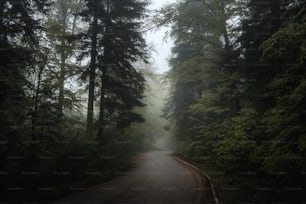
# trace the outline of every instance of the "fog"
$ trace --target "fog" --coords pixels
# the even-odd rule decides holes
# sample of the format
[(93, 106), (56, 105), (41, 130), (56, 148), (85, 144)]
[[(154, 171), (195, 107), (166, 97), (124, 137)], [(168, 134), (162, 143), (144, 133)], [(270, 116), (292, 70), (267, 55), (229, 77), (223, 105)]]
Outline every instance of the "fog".
[(147, 85), (148, 87), (146, 93), (146, 97), (147, 103), (146, 110), (144, 116), (147, 122), (143, 125), (147, 125), (147, 131), (148, 136), (153, 138), (153, 143), (156, 148), (163, 149), (172, 149), (173, 145), (172, 144), (172, 140), (171, 135), (167, 127), (170, 125), (169, 121), (162, 117), (162, 109), (169, 91), (169, 84), (163, 80), (163, 75), (156, 74), (151, 77), (147, 77)]
[(169, 129), (171, 123), (162, 116), (162, 110), (164, 106), (165, 100), (169, 93), (169, 83), (164, 79), (163, 74), (156, 73), (155, 71), (152, 71), (152, 68), (147, 68), (145, 71), (146, 84), (145, 97), (143, 101), (147, 106), (137, 109), (137, 110), (144, 118), (146, 122), (142, 123), (135, 124), (130, 128), (134, 131), (139, 134), (140, 133), (144, 138), (145, 144), (156, 149), (168, 150), (172, 150), (174, 145), (174, 141), (171, 136), (172, 135)]

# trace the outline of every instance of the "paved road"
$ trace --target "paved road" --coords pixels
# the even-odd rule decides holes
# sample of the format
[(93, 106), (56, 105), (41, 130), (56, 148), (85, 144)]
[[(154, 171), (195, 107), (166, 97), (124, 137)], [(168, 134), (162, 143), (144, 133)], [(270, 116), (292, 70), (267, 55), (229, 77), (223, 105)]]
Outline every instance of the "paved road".
[(108, 182), (91, 188), (86, 191), (66, 197), (58, 203), (85, 204), (166, 204), (199, 204), (210, 203), (211, 199), (210, 193), (207, 181), (203, 180), (199, 174), (192, 169), (183, 165), (172, 158), (169, 151), (153, 151), (141, 154), (135, 158), (135, 168), (122, 176), (115, 178)]

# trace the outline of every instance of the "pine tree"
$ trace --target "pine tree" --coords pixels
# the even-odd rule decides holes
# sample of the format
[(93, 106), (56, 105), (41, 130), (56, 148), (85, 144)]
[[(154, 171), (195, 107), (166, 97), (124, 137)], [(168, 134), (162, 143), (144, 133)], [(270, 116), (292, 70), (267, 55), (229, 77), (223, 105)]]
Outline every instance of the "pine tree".
[[(8, 192), (4, 187), (13, 183), (19, 185), (18, 171), (22, 165), (21, 162), (13, 162), (9, 161), (8, 156), (13, 155), (21, 155), (26, 158), (22, 162), (27, 163), (29, 157), (34, 158), (36, 150), (35, 145), (24, 145), (24, 141), (36, 141), (36, 138), (29, 134), (30, 129), (28, 125), (30, 118), (32, 108), (30, 90), (31, 84), (26, 76), (34, 65), (30, 63), (36, 62), (34, 52), (31, 48), (38, 44), (35, 32), (41, 29), (40, 19), (42, 12), (46, 12), (47, 1), (43, 0), (29, 1), (31, 0), (22, 0), (18, 1), (12, 0), (4, 0), (0, 2), (0, 92), (0, 139), (2, 144), (0, 148), (0, 156), (1, 162), (0, 167), (0, 171), (9, 172), (9, 176), (1, 179), (1, 186), (3, 190), (0, 192), (2, 201), (9, 197)], [(29, 169), (33, 164), (27, 166)], [(25, 150), (29, 150), (26, 155)]]
[(143, 106), (141, 100), (144, 89), (144, 77), (134, 67), (132, 63), (142, 59), (146, 60), (145, 42), (141, 33), (141, 20), (143, 19), (145, 10), (146, 3), (141, 1), (112, 1), (107, 1), (105, 19), (105, 31), (104, 38), (99, 42), (104, 48), (103, 53), (99, 61), (101, 78), (100, 99), (99, 130), (99, 137), (102, 137), (103, 130), (106, 126), (105, 119), (116, 121), (115, 127), (125, 127), (134, 121), (143, 121), (142, 117), (132, 111), (135, 106)]
[(79, 23), (78, 16), (77, 14), (82, 5), (82, 3), (78, 0), (68, 0), (70, 1), (56, 0), (52, 8), (53, 14), (49, 15), (48, 19), (46, 23), (47, 29), (47, 34), (52, 54), (50, 56), (49, 64), (50, 69), (47, 78), (55, 74), (53, 79), (55, 88), (58, 93), (57, 106), (57, 131), (60, 132), (62, 124), (61, 125), (64, 114), (65, 102), (69, 101), (69, 97), (64, 93), (70, 93), (70, 95), (75, 95), (70, 91), (65, 88), (65, 84), (68, 79), (78, 74), (79, 70), (78, 65), (74, 63), (71, 63), (73, 56), (77, 51), (77, 42), (69, 42), (69, 36), (75, 35), (79, 28), (78, 29), (77, 23)]
[(247, 7), (250, 11), (241, 23), (241, 28), (242, 33), (236, 42), (241, 44), (240, 51), (240, 59), (237, 60), (242, 64), (238, 71), (244, 76), (244, 79), (250, 82), (248, 90), (244, 97), (252, 101), (257, 110), (262, 113), (269, 105), (272, 105), (271, 97), (264, 95), (264, 88), (275, 75), (278, 71), (277, 67), (270, 64), (260, 63), (260, 57), (262, 53), (259, 48), (262, 43), (269, 38), (278, 30), (282, 23), (281, 20), (281, 14), (284, 9), (283, 0), (274, 0), (266, 1), (263, 5), (261, 1), (253, 0), (248, 2)]
[(86, 56), (90, 56), (90, 63), (87, 70), (83, 73), (82, 77), (85, 78), (89, 76), (88, 94), (87, 115), (87, 119), (86, 130), (88, 137), (93, 137), (94, 121), (94, 108), (96, 80), (97, 63), (98, 53), (100, 51), (98, 43), (98, 33), (100, 38), (103, 36), (104, 28), (101, 24), (105, 16), (105, 1), (91, 0), (85, 0), (85, 8), (80, 14), (85, 22), (90, 26), (87, 32), (79, 36), (82, 42), (82, 50), (84, 50), (80, 57), (81, 59)]
[(170, 17), (174, 24), (172, 28), (172, 35), (175, 39), (175, 46), (172, 51), (174, 56), (170, 61), (172, 68), (169, 74), (173, 82), (173, 90), (166, 115), (171, 116), (176, 122), (179, 129), (177, 132), (183, 136), (196, 134), (192, 131), (190, 133), (188, 129), (193, 127), (194, 121), (189, 120), (191, 116), (189, 110), (192, 105), (196, 104), (199, 100), (207, 95), (224, 81), (228, 74), (224, 73), (230, 71), (225, 69), (224, 64), (230, 63), (230, 58), (232, 50), (229, 40), (228, 28), (226, 21), (232, 15), (230, 11), (226, 11), (226, 7), (231, 1), (226, 2), (218, 1), (197, 1), (189, 0), (178, 4), (173, 13), (173, 9), (163, 11), (165, 18)]
[(1, 60), (0, 69), (0, 120), (1, 137), (5, 142), (7, 140), (6, 136), (10, 134), (14, 136), (16, 128), (11, 128), (22, 125), (25, 120), (30, 109), (28, 102), (28, 95), (26, 88), (29, 84), (26, 75), (27, 70), (33, 60), (32, 50), (30, 50), (28, 45), (29, 43), (36, 44), (35, 31), (40, 28), (40, 23), (34, 15), (41, 11), (45, 13), (46, 9), (47, 1), (43, 0), (29, 1), (25, 0), (19, 1), (5, 0), (0, 2), (0, 56)]
[[(273, 201), (299, 202), (302, 197), (302, 191), (282, 192), (271, 190), (268, 194), (252, 189), (253, 185), (265, 185), (274, 188), (280, 186), (296, 185), (304, 187), (304, 177), (299, 172), (304, 171), (305, 144), (302, 140), (305, 134), (305, 129), (302, 124), (305, 120), (305, 74), (303, 70), (305, 66), (304, 55), (305, 9), (305, 1), (261, 1), (253, 0), (245, 2), (239, 1), (194, 1), (190, 0), (178, 3), (163, 10), (164, 18), (157, 23), (173, 22), (172, 33), (174, 40), (173, 56), (170, 62), (172, 67), (168, 75), (172, 82), (172, 93), (166, 107), (165, 115), (171, 118), (176, 124), (175, 134), (179, 141), (177, 153), (190, 160), (213, 171), (223, 171), (226, 185), (240, 186), (241, 190), (235, 193), (222, 191), (229, 199), (224, 200), (229, 203), (246, 202), (269, 202)], [(252, 178), (247, 176), (240, 175), (239, 172), (256, 172), (256, 176)], [(287, 173), (281, 177), (270, 173), (280, 170)], [(229, 25), (231, 21), (236, 21), (236, 25)], [(234, 196), (238, 199), (233, 201)]]
[[(85, 20), (89, 21), (91, 26), (85, 37), (90, 39), (91, 46), (90, 55), (91, 59), (89, 69), (84, 75), (89, 75), (89, 93), (87, 123), (87, 130), (89, 137), (94, 129), (93, 122), (93, 109), (95, 86), (96, 83), (100, 83), (100, 110), (98, 127), (99, 131), (98, 135), (102, 135), (103, 129), (107, 124), (106, 119), (121, 123), (119, 115), (124, 119), (125, 123), (119, 126), (125, 126), (130, 123), (126, 121), (141, 120), (137, 114), (133, 114), (132, 110), (134, 106), (142, 105), (140, 100), (143, 91), (144, 81), (143, 76), (133, 68), (132, 63), (142, 58), (146, 59), (145, 42), (140, 31), (141, 21), (144, 16), (146, 2), (135, 0), (124, 1), (110, 0), (102, 1), (86, 1), (87, 9), (82, 14)], [(85, 41), (84, 47), (88, 45)]]

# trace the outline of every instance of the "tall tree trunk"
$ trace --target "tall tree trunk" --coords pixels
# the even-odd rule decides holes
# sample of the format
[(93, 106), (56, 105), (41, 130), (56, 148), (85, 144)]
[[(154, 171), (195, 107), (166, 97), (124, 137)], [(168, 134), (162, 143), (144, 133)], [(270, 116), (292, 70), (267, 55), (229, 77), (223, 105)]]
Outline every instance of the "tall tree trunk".
[(77, 18), (78, 17), (77, 14), (75, 14), (73, 20), (72, 32), (71, 30), (73, 36), (75, 33), (76, 26)]
[(225, 46), (225, 50), (226, 54), (229, 54), (231, 51), (230, 42), (228, 33), (226, 25), (226, 23), (225, 21), (223, 25), (224, 27), (224, 34), (223, 32), (224, 36)]
[[(7, 32), (7, 28), (6, 30), (4, 22), (5, 20), (4, 6), (5, 2), (4, 1), (0, 1), (0, 41), (1, 49), (3, 49), (7, 48), (6, 42), (8, 41), (7, 36), (8, 35)], [(7, 52), (4, 50), (0, 50), (0, 52)], [(3, 47), (4, 46), (6, 47)]]
[(101, 82), (102, 82), (100, 92), (100, 105), (99, 116), (99, 120), (98, 137), (99, 141), (102, 141), (103, 139), (103, 134), (105, 123), (104, 124), (104, 119), (105, 101), (105, 89), (106, 71), (106, 65), (104, 65), (102, 69)]
[[(224, 18), (222, 21), (224, 22), (221, 22), (223, 27), (223, 34), (225, 46), (224, 46), (226, 54), (228, 55), (231, 51), (230, 43), (227, 27), (227, 18)], [(224, 3), (223, 1), (221, 5), (222, 7), (221, 11), (222, 10), (224, 14), (226, 13), (226, 9)]]
[(110, 35), (110, 28), (109, 30), (110, 22), (110, 2), (111, 1), (107, 0), (106, 16), (106, 20), (105, 31), (103, 42), (104, 46), (104, 64), (102, 67), (101, 83), (100, 98), (100, 106), (99, 119), (99, 123), (98, 136), (100, 141), (104, 140), (103, 139), (103, 133), (105, 125), (104, 120), (105, 120), (104, 116), (105, 106), (105, 86), (107, 75), (107, 69), (110, 63), (111, 53), (110, 46), (109, 41), (110, 43), (109, 33)]
[[(87, 124), (86, 129), (87, 135), (88, 137), (92, 137), (93, 129), (93, 114), (94, 98), (95, 82), (96, 72), (95, 74), (96, 68), (97, 46), (97, 12), (95, 8), (94, 13), (94, 18), (92, 23), (92, 27), (91, 46), (91, 56), (90, 67), (89, 86), (88, 100), (87, 119)], [(97, 0), (95, 0), (95, 5), (97, 4)]]
[(63, 112), (64, 92), (64, 86), (66, 74), (66, 63), (67, 55), (65, 51), (65, 48), (66, 44), (64, 38), (65, 32), (66, 34), (67, 24), (67, 9), (68, 9), (64, 2), (64, 0), (61, 0), (61, 4), (62, 14), (61, 18), (62, 22), (62, 35), (64, 36), (61, 36), (61, 51), (60, 55), (61, 55), (60, 61), (61, 59), (60, 69), (59, 88), (58, 106), (57, 117), (57, 131), (59, 132), (61, 131), (61, 127)]
[(59, 88), (58, 106), (57, 119), (58, 119), (57, 124), (57, 129), (59, 133), (61, 130), (61, 125), (63, 113), (63, 109), (64, 95), (64, 85), (66, 72), (65, 69), (66, 64), (65, 61), (66, 59), (64, 51), (61, 51), (61, 66), (60, 71)]
[(4, 1), (0, 1), (0, 39), (3, 40), (3, 34), (4, 34), (3, 32), (5, 31), (4, 26), (4, 6), (5, 2)]
[(39, 67), (39, 70), (37, 82), (34, 97), (34, 103), (33, 112), (31, 116), (31, 131), (32, 139), (34, 140), (38, 139), (36, 137), (35, 131), (37, 115), (38, 109), (39, 95), (41, 83), (41, 78), (43, 70), (43, 65)]

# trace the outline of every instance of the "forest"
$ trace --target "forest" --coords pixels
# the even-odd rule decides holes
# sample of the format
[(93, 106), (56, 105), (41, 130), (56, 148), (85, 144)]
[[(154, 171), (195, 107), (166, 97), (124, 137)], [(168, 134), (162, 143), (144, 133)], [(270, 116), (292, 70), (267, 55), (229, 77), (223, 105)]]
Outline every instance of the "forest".
[(306, 71), (305, 67), (306, 25), (306, 2), (302, 0), (250, 0), (246, 1), (232, 0), (185, 0), (164, 8), (156, 19), (157, 25), (171, 24), (171, 37), (175, 39), (170, 62), (172, 69), (166, 74), (171, 81), (171, 90), (163, 114), (172, 121), (174, 134), (177, 139), (177, 154), (207, 171), (215, 183), (218, 192), (225, 203), (300, 203), (305, 202), (306, 138)]
[[(180, 0), (153, 12), (146, 9), (151, 1), (143, 0), (0, 0), (0, 9), (0, 202), (25, 203), (52, 201), (72, 192), (77, 192), (121, 174), (130, 168), (130, 160), (136, 153), (154, 149), (153, 143), (171, 136), (174, 145), (164, 144), (163, 148), (174, 148), (175, 155), (199, 167), (210, 175), (221, 203), (301, 203), (306, 202), (306, 19), (306, 2), (301, 0)], [(144, 32), (170, 26), (168, 37), (175, 41), (169, 61), (170, 70), (161, 76), (155, 73), (150, 62), (151, 49), (144, 37)]]
[(144, 122), (145, 91), (147, 87), (144, 77), (155, 78), (150, 70), (139, 62), (147, 62), (149, 52), (143, 37), (141, 25), (144, 21), (147, 2), (131, 0), (107, 0), (103, 1), (93, 0), (5, 0), (0, 2), (0, 118), (0, 158), (1, 202), (10, 201), (14, 203), (33, 202), (43, 202), (57, 198), (68, 192), (78, 191), (114, 176), (129, 167), (128, 160), (136, 151), (140, 151), (150, 140), (150, 136), (144, 137), (144, 130), (130, 127), (132, 123)]

